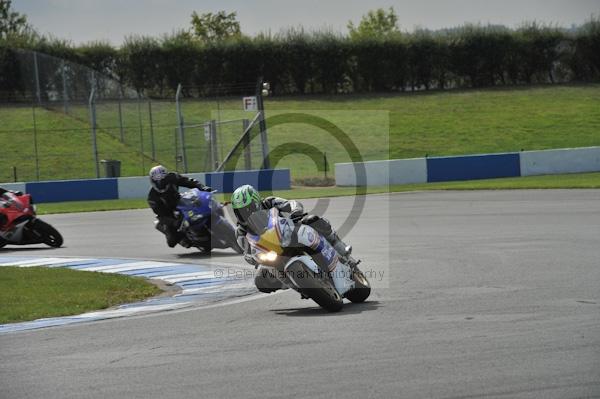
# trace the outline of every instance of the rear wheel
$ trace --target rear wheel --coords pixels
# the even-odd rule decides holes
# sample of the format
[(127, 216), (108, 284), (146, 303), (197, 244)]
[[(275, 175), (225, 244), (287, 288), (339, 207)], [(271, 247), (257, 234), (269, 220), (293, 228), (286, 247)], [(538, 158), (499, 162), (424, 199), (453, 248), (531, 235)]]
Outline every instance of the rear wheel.
[(59, 232), (53, 227), (49, 224), (41, 220), (35, 220), (34, 229), (37, 234), (39, 234), (43, 243), (51, 247), (57, 248), (63, 245), (63, 238)]
[(212, 247), (211, 243), (209, 241), (209, 243), (198, 246), (198, 248), (201, 252), (206, 254), (210, 254), (213, 248)]
[(369, 296), (371, 292), (371, 288), (369, 282), (363, 273), (357, 267), (353, 272), (353, 279), (355, 283), (355, 288), (352, 289), (345, 294), (345, 297), (349, 300), (354, 303), (360, 303), (365, 301)]
[(327, 280), (321, 278), (301, 262), (297, 261), (290, 265), (286, 269), (287, 276), (299, 287), (302, 294), (310, 298), (323, 308), (331, 312), (337, 312), (341, 310), (343, 306), (343, 299), (334, 287), (332, 283)]

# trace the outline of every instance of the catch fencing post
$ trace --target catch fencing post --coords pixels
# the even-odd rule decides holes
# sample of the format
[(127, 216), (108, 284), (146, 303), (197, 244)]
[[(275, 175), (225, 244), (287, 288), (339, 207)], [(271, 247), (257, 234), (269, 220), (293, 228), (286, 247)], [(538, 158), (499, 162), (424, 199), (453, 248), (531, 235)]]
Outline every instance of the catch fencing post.
[(265, 118), (264, 105), (263, 98), (263, 94), (268, 95), (269, 87), (268, 83), (264, 83), (262, 77), (258, 80), (257, 95), (257, 104), (258, 110), (260, 114), (259, 125), (262, 148), (263, 162), (262, 169), (270, 169), (269, 151), (267, 135), (267, 130)]
[[(244, 160), (245, 170), (252, 170), (251, 155), (250, 132), (245, 133), (243, 136), (244, 156)], [(243, 134), (249, 128), (250, 122), (248, 119), (243, 119), (242, 122), (243, 130)]]
[(96, 118), (95, 95), (95, 87), (93, 87), (91, 91), (89, 99), (90, 119), (91, 127), (92, 141), (93, 157), (94, 161), (96, 178), (100, 178), (100, 175), (98, 159), (98, 153), (96, 131)]
[(156, 154), (155, 145), (154, 134), (153, 121), (152, 108), (152, 104), (150, 99), (148, 99), (148, 104), (149, 122), (151, 146), (152, 159), (156, 161)]
[(211, 170), (215, 170), (219, 164), (219, 157), (217, 137), (217, 125), (216, 120), (212, 119), (210, 122), (210, 137), (211, 159), (212, 163), (211, 164)]
[(38, 63), (37, 52), (35, 51), (33, 52), (34, 70), (34, 75), (36, 86), (36, 95), (38, 103), (39, 104), (41, 104), (41, 93), (39, 77), (39, 72)]
[(122, 92), (122, 88), (119, 92), (118, 105), (118, 114), (120, 133), (120, 142), (123, 143), (124, 141), (124, 132), (122, 114), (122, 99), (123, 95)]
[(63, 96), (63, 100), (64, 114), (68, 114), (69, 109), (68, 108), (68, 94), (67, 90), (66, 73), (66, 64), (64, 60), (62, 60), (61, 72), (62, 80)]
[(146, 170), (144, 160), (144, 149), (143, 130), (142, 123), (141, 98), (138, 94), (138, 122), (139, 126), (140, 144), (141, 163), (142, 169), (142, 175), (145, 174)]
[(178, 123), (179, 143), (181, 147), (181, 159), (183, 163), (184, 173), (188, 173), (188, 167), (186, 155), (185, 141), (184, 132), (184, 122), (181, 107), (180, 96), (181, 98), (182, 85), (178, 84), (176, 95), (176, 104)]
[(37, 126), (35, 108), (35, 104), (32, 104), (32, 108), (33, 130), (33, 134), (34, 150), (35, 160), (36, 176), (36, 180), (39, 181), (40, 180), (39, 163), (38, 140), (37, 142)]

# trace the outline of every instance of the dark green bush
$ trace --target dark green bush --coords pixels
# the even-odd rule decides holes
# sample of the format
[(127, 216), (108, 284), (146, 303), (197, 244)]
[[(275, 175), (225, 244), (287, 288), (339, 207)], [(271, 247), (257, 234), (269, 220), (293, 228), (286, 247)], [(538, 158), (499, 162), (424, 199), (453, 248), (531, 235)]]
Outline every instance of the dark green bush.
[(186, 96), (247, 93), (260, 75), (270, 82), (274, 94), (287, 94), (361, 92), (383, 92), (505, 85), (550, 83), (570, 81), (600, 81), (600, 20), (593, 18), (574, 33), (534, 23), (528, 23), (515, 30), (499, 26), (466, 25), (458, 28), (434, 32), (423, 30), (407, 33), (396, 32), (382, 37), (357, 37), (353, 39), (326, 31), (306, 33), (301, 29), (292, 29), (274, 36), (262, 34), (252, 38), (242, 36), (220, 41), (200, 42), (185, 30), (158, 38), (144, 36), (130, 36), (119, 49), (101, 42), (75, 46), (68, 42), (34, 35), (8, 37), (0, 41), (0, 90), (5, 98), (34, 94), (32, 56), (20, 52), (16, 49), (29, 49), (55, 57), (58, 61), (40, 63), (40, 84), (43, 97), (49, 99), (60, 90), (59, 83), (66, 73), (75, 91), (85, 93), (90, 87), (89, 78), (73, 67), (65, 71), (60, 67), (61, 59), (83, 65), (136, 90), (141, 94), (156, 96), (172, 96), (180, 82)]

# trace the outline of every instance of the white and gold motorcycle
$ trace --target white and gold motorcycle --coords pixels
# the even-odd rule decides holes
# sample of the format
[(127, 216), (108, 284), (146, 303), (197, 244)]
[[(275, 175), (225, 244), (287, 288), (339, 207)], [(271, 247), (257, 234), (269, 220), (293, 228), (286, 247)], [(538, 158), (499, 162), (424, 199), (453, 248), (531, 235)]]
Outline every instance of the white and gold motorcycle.
[(370, 283), (358, 267), (358, 263), (350, 257), (342, 257), (325, 238), (309, 225), (295, 224), (291, 219), (281, 216), (276, 208), (256, 212), (249, 217), (248, 222), (249, 230), (258, 234), (247, 233), (246, 237), (251, 249), (251, 255), (258, 264), (258, 273), (255, 282), (261, 292), (271, 292), (281, 288), (291, 288), (300, 293), (303, 298), (309, 298), (328, 311), (337, 312), (343, 308), (343, 298), (355, 303), (363, 302), (369, 297), (371, 290)]

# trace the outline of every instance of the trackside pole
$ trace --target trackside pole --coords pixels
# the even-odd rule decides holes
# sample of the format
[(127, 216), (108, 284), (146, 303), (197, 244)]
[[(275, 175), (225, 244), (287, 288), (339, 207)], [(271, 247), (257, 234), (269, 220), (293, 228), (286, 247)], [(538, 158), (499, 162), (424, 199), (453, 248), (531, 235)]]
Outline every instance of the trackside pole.
[(186, 153), (184, 133), (184, 123), (182, 114), (181, 109), (181, 104), (180, 99), (181, 95), (182, 85), (178, 84), (176, 95), (176, 104), (178, 123), (178, 128), (179, 140), (181, 147), (181, 157), (183, 164), (184, 169), (184, 173), (188, 173), (188, 167)]
[(93, 157), (94, 161), (96, 178), (100, 178), (100, 175), (98, 159), (98, 153), (96, 131), (96, 119), (95, 96), (95, 88), (93, 87), (89, 98), (90, 120), (91, 125), (92, 143)]
[(257, 93), (257, 104), (259, 115), (260, 113), (259, 125), (262, 148), (263, 162), (262, 169), (270, 169), (269, 150), (268, 143), (266, 122), (265, 117), (263, 97), (263, 93), (268, 94), (268, 88), (261, 77), (258, 82)]

